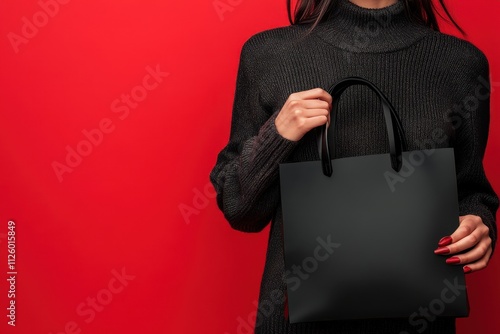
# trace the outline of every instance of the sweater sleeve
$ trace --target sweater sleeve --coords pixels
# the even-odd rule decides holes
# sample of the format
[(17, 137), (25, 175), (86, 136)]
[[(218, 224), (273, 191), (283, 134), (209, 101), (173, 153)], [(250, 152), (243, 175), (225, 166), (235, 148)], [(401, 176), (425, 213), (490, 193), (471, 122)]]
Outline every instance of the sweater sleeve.
[(481, 61), (476, 62), (478, 69), (468, 85), (468, 95), (464, 97), (460, 109), (460, 115), (455, 115), (455, 129), (456, 139), (455, 150), (458, 194), (460, 215), (470, 214), (480, 216), (484, 224), (488, 226), (493, 248), (494, 249), (497, 237), (496, 214), (499, 204), (499, 200), (486, 176), (483, 164), (489, 129), (490, 107), (489, 65), (485, 56), (481, 54)]
[(286, 139), (278, 133), (275, 124), (275, 119), (280, 110), (267, 113), (260, 100), (259, 87), (255, 45), (251, 45), (252, 39), (248, 39), (243, 45), (240, 55), (232, 113), (229, 141), (217, 156), (217, 161), (210, 174), (210, 180), (216, 191), (216, 203), (226, 219), (234, 229), (246, 232), (257, 232), (262, 230), (270, 221), (279, 203), (279, 165), (293, 150), (298, 142)]

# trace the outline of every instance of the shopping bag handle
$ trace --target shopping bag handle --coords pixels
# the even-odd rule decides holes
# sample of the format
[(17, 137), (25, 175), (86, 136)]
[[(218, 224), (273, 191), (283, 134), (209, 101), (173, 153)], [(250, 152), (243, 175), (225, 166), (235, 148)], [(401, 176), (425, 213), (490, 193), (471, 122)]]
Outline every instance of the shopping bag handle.
[(327, 124), (321, 127), (320, 142), (321, 157), (323, 172), (325, 176), (332, 176), (332, 167), (328, 136), (328, 129), (331, 125), (333, 131), (335, 131), (338, 102), (339, 98), (346, 89), (353, 85), (361, 85), (366, 86), (372, 90), (378, 97), (381, 103), (384, 114), (389, 143), (391, 166), (398, 173), (402, 166), (402, 152), (407, 150), (406, 140), (400, 120), (393, 107), (383, 93), (371, 82), (363, 78), (354, 76), (342, 79), (331, 86), (328, 91), (333, 99), (329, 125)]

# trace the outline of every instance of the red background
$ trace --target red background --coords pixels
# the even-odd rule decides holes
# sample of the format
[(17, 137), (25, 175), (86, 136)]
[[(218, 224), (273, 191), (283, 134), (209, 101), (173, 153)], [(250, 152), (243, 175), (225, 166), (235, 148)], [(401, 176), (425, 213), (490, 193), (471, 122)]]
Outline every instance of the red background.
[[(238, 319), (250, 320), (255, 309), (269, 229), (255, 235), (232, 231), (216, 205), (208, 176), (218, 153), (228, 139), (239, 52), (244, 41), (258, 31), (288, 24), (284, 0), (264, 1), (222, 0), (229, 8), (219, 17), (212, 0), (194, 1), (125, 0), (117, 1), (67, 1), (44, 22), (39, 1), (1, 1), (0, 6), (0, 246), (2, 277), (7, 275), (7, 221), (15, 220), (17, 236), (16, 328), (7, 325), (7, 287), (5, 278), (0, 280), (0, 333), (237, 333)], [(493, 86), (490, 135), (485, 161), (486, 172), (496, 190), (500, 191), (499, 157), (500, 97), (500, 43), (498, 17), (500, 2), (492, 0), (450, 2), (451, 12), (469, 34), (468, 39), (485, 52), (490, 61)], [(471, 317), (458, 320), (459, 333), (493, 333), (500, 325), (498, 311), (500, 260), (498, 256), (493, 258), (488, 269), (468, 276)], [(59, 180), (53, 168), (53, 162), (65, 163), (68, 144), (73, 150), (79, 146), (87, 155)], [(32, 23), (35, 16), (40, 27), (15, 48), (9, 39), (13, 33), (21, 36), (25, 17)], [(149, 91), (140, 88), (148, 72), (146, 68), (158, 66), (167, 75)], [(104, 119), (109, 119), (108, 133), (95, 137), (96, 146), (84, 147), (85, 136), (81, 131), (96, 129)], [(114, 101), (132, 92), (142, 100), (125, 114), (125, 104), (111, 106)], [(124, 283), (114, 280), (114, 274), (123, 270), (129, 277)], [(92, 318), (90, 313), (92, 297), (98, 301)], [(180, 211), (189, 207), (193, 213), (185, 218)], [(445, 31), (456, 34), (449, 26)], [(148, 79), (150, 89), (155, 82)]]

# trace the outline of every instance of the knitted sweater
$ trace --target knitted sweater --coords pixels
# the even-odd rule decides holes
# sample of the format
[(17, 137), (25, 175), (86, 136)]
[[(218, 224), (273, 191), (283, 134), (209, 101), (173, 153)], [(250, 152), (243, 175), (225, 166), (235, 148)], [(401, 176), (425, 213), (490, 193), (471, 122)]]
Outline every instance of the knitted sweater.
[[(246, 232), (258, 232), (271, 223), (266, 260), (260, 290), (258, 314), (255, 326), (255, 333), (437, 333), (455, 333), (455, 319), (429, 316), (417, 322), (407, 319), (378, 319), (290, 324), (287, 317), (279, 175), (279, 162), (319, 160), (315, 128), (296, 141), (286, 139), (277, 132), (275, 119), (290, 93), (321, 87), (327, 90), (335, 81), (348, 76), (359, 76), (370, 80), (384, 92), (399, 114), (406, 136), (409, 151), (453, 146), (455, 154), (460, 215), (471, 214), (480, 216), (488, 227), (494, 245), (496, 241), (495, 213), (500, 203), (485, 174), (482, 162), (487, 142), (489, 122), (489, 66), (486, 56), (469, 42), (433, 30), (407, 19), (402, 1), (380, 9), (365, 9), (345, 0), (340, 0), (338, 8), (329, 18), (318, 25), (309, 36), (305, 34), (310, 25), (303, 24), (274, 28), (254, 34), (245, 42), (241, 50), (234, 100), (229, 141), (219, 154), (209, 177), (217, 193), (217, 204), (232, 228)], [(346, 90), (339, 102), (335, 151), (331, 158), (388, 153), (388, 142), (383, 117), (376, 97), (367, 87), (353, 86)]]

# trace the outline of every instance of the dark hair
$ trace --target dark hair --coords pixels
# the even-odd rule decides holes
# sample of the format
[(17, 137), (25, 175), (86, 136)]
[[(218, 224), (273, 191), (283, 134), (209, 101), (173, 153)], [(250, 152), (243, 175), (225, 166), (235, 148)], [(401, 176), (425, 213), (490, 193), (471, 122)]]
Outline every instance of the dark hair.
[[(319, 23), (323, 21), (333, 12), (337, 5), (339, 0), (296, 0), (292, 18), (291, 0), (287, 0), (288, 19), (292, 25), (297, 24), (303, 24), (314, 23), (310, 29), (309, 32)], [(436, 14), (446, 19), (436, 8), (433, 0), (397, 0), (403, 2), (407, 16), (414, 22), (421, 23), (439, 32), (439, 26), (437, 21)], [(438, 0), (444, 12), (453, 25), (464, 35), (467, 35), (454, 20), (448, 10), (443, 0)]]

